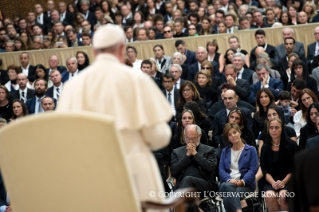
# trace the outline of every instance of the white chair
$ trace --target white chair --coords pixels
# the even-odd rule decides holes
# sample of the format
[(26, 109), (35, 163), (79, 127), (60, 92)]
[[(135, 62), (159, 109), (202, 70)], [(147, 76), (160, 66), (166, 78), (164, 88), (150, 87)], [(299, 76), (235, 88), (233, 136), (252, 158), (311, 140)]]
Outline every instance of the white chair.
[(123, 143), (114, 125), (114, 121), (111, 117), (95, 113), (83, 112), (73, 113), (48, 113), (35, 116), (29, 116), (0, 129), (0, 165), (7, 191), (10, 198), (11, 206), (14, 212), (51, 212), (59, 210), (70, 212), (86, 212), (90, 211), (99, 212), (111, 211), (122, 212), (135, 212), (144, 211), (148, 208), (155, 208), (160, 209), (174, 207), (183, 208), (184, 206), (179, 204), (186, 199), (170, 200), (164, 204), (149, 202), (140, 202), (132, 178), (125, 156)]

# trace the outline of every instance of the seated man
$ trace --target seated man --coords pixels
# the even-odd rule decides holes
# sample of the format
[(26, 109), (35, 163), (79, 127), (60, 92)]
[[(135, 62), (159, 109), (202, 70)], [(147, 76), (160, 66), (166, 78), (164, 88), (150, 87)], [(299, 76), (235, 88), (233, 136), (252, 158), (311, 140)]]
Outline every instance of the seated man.
[(51, 57), (50, 55), (49, 62), (49, 67), (50, 68), (46, 69), (48, 75), (50, 75), (51, 71), (57, 69), (61, 74), (65, 72), (67, 72), (67, 70), (65, 66), (59, 66), (59, 60), (57, 56), (56, 55), (52, 55)]
[(199, 126), (195, 125), (187, 125), (184, 131), (186, 145), (173, 150), (171, 161), (171, 172), (172, 176), (176, 178), (176, 188), (186, 188), (193, 187), (202, 194), (206, 191), (217, 191), (217, 186), (214, 173), (217, 166), (217, 161), (214, 148), (200, 143), (201, 134), (201, 130)]
[(283, 90), (283, 84), (282, 80), (278, 79), (271, 78), (269, 75), (270, 68), (264, 64), (261, 63), (257, 65), (256, 70), (257, 75), (259, 80), (260, 81), (250, 86), (251, 90), (250, 94), (249, 101), (252, 105), (255, 105), (256, 103), (256, 95), (259, 89), (264, 88), (262, 87), (267, 88), (271, 91), (277, 101), (278, 99), (278, 95), (281, 90)]
[(163, 89), (161, 81), (161, 78), (156, 77), (156, 72), (154, 75), (152, 68), (152, 62), (149, 60), (143, 60), (141, 64), (141, 68), (140, 66), (142, 72), (148, 75), (153, 79), (156, 84), (161, 90)]
[(43, 107), (44, 112), (53, 111), (55, 108), (55, 101), (52, 97), (46, 96), (42, 99), (41, 103), (42, 109)]

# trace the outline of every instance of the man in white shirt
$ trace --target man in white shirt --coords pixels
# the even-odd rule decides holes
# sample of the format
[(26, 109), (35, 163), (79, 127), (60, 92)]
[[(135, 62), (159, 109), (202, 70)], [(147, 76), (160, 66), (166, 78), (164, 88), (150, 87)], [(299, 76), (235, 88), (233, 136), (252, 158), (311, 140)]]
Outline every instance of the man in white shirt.
[(76, 58), (74, 57), (70, 58), (69, 57), (66, 61), (66, 64), (68, 71), (63, 73), (62, 76), (62, 82), (65, 83), (67, 81), (72, 79), (78, 75), (78, 74), (82, 71), (78, 70), (78, 63)]
[(177, 102), (179, 98), (179, 89), (176, 89), (174, 86), (174, 81), (175, 83), (174, 77), (171, 73), (167, 73), (163, 75), (163, 81), (162, 81), (164, 89), (163, 92), (170, 105), (173, 112), (175, 118), (176, 112), (176, 110)]
[(133, 65), (133, 69), (139, 72), (141, 71), (141, 66), (142, 60), (138, 59), (137, 58), (137, 49), (133, 46), (127, 46), (126, 49), (126, 53), (129, 60), (130, 60)]
[(50, 20), (47, 16), (44, 15), (42, 6), (39, 4), (35, 4), (34, 8), (36, 16), (36, 22), (41, 25), (42, 25), (42, 26), (47, 24)]
[(24, 73), (27, 77), (28, 75), (28, 79), (31, 85), (36, 78), (36, 71), (35, 66), (30, 65), (30, 61), (29, 54), (26, 52), (22, 52), (20, 55), (20, 61), (22, 73)]
[(234, 33), (234, 26), (235, 20), (236, 18), (231, 14), (227, 14), (226, 16), (225, 14), (224, 21), (225, 19), (226, 31), (228, 33)]
[(17, 84), (19, 85), (19, 89), (10, 94), (12, 100), (18, 99), (23, 101), (26, 103), (28, 98), (29, 99), (31, 98), (35, 95), (35, 91), (31, 89), (28, 89), (28, 81), (27, 76), (23, 73), (19, 73), (17, 76)]
[(58, 70), (52, 70), (50, 74), (50, 80), (52, 81), (53, 85), (52, 87), (47, 90), (46, 95), (47, 96), (49, 96), (57, 100), (58, 103), (58, 101), (62, 91), (63, 85), (62, 80), (62, 76)]

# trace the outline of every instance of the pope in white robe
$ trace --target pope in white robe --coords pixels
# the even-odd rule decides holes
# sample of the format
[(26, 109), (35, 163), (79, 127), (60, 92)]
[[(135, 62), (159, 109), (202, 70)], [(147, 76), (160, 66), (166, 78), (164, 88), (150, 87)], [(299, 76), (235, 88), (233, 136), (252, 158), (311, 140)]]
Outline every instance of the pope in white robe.
[[(149, 195), (151, 191), (159, 192), (164, 190), (157, 163), (151, 151), (160, 149), (168, 145), (171, 135), (171, 131), (167, 124), (173, 115), (170, 107), (164, 96), (149, 76), (137, 72), (122, 63), (125, 57), (125, 45), (122, 61), (115, 54), (105, 53), (101, 53), (97, 54), (94, 63), (84, 70), (76, 78), (71, 81), (66, 83), (60, 96), (57, 111), (90, 111), (97, 112), (113, 116), (115, 118), (116, 126), (120, 133), (126, 149), (127, 157), (134, 179), (139, 196), (139, 200), (143, 201), (147, 200), (158, 201), (163, 201), (157, 194), (154, 198)], [(114, 26), (101, 26), (94, 36), (93, 41), (94, 49), (110, 47), (101, 43), (113, 42), (113, 45), (123, 41), (118, 36), (125, 38), (123, 30), (119, 29), (114, 30)], [(112, 33), (97, 33), (107, 29), (112, 28)], [(122, 30), (123, 34), (115, 30)]]

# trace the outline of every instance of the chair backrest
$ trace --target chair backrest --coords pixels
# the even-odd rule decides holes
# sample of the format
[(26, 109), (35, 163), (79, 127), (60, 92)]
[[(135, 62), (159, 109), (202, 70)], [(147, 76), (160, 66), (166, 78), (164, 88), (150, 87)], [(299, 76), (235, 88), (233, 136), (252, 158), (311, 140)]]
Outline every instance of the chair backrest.
[(62, 113), (54, 112), (24, 118), (8, 125), (0, 130), (0, 162), (1, 170), (12, 208), (16, 212), (26, 212), (43, 211), (48, 212), (60, 210), (68, 212), (86, 212), (90, 211), (101, 212), (109, 211), (124, 212), (134, 212), (141, 211), (141, 205), (137, 198), (137, 192), (133, 186), (132, 176), (128, 167), (124, 152), (124, 146), (115, 127), (113, 119), (109, 116), (89, 112), (73, 113)]

